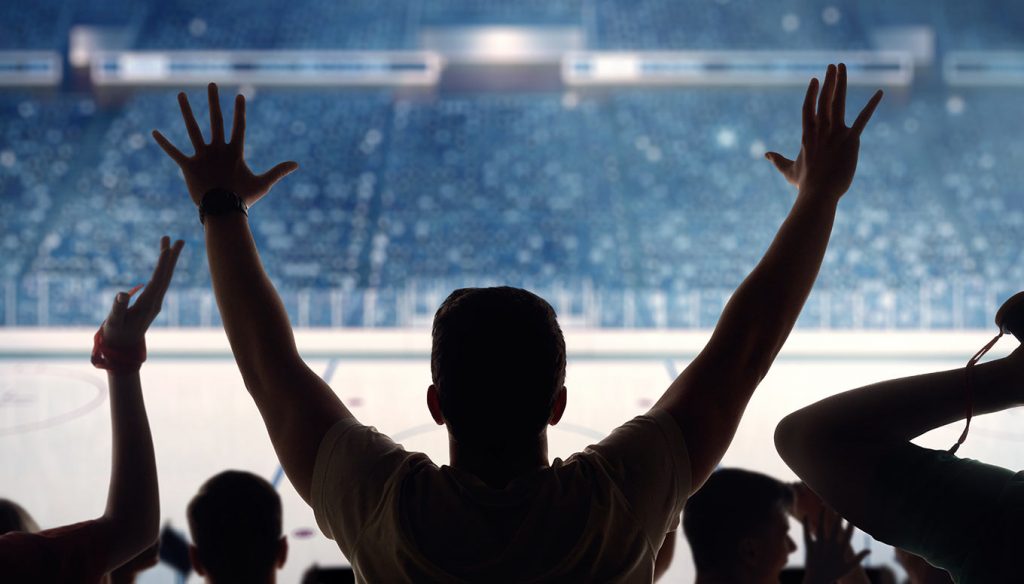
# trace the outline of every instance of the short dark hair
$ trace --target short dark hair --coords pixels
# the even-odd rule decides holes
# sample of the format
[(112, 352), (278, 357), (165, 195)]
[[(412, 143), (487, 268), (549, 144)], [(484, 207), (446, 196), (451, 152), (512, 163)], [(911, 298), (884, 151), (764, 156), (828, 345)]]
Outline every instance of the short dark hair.
[(192, 538), (203, 566), (214, 581), (222, 582), (246, 582), (263, 578), (275, 569), (282, 530), (282, 508), (280, 498), (272, 485), (262, 478), (249, 472), (230, 470), (217, 474), (202, 485), (188, 506), (187, 515)]
[(431, 371), (433, 381), (440, 394), (440, 405), (450, 431), (457, 440), (481, 448), (497, 448), (529, 440), (543, 431), (550, 417), (555, 399), (565, 380), (566, 354), (564, 338), (554, 310), (548, 302), (529, 291), (510, 287), (458, 289), (451, 293), (435, 314), (432, 333)]
[(787, 508), (793, 504), (794, 494), (788, 485), (764, 474), (740, 469), (720, 469), (713, 473), (701, 488), (687, 501), (683, 515), (683, 528), (690, 545), (696, 569), (700, 571), (726, 569), (735, 565), (740, 543), (743, 538), (753, 535), (758, 528), (766, 524), (780, 507)]

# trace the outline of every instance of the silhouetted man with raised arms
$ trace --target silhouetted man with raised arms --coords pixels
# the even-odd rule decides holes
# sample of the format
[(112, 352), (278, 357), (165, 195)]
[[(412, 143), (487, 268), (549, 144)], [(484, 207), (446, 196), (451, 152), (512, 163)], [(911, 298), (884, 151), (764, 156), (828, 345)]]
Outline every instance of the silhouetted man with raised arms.
[(449, 430), (451, 466), (438, 467), (423, 454), (409, 452), (355, 418), (326, 383), (309, 369), (298, 354), (286, 312), (261, 265), (245, 211), (299, 165), (283, 162), (261, 176), (253, 174), (244, 163), (245, 101), (236, 97), (232, 137), (226, 142), (216, 85), (209, 86), (211, 130), (207, 144), (183, 93), (178, 97), (195, 155), (186, 156), (155, 131), (154, 138), (183, 171), (190, 195), (204, 219), (208, 258), (222, 319), (242, 376), (261, 413), (288, 478), (314, 510), (322, 531), (337, 541), (362, 582), (461, 581), (651, 581), (657, 553), (667, 534), (675, 530), (686, 498), (705, 481), (728, 447), (747, 401), (783, 345), (812, 286), (824, 254), (839, 200), (853, 180), (861, 132), (882, 95), (877, 93), (850, 129), (843, 122), (846, 84), (844, 68), (830, 67), (816, 107), (818, 81), (812, 80), (805, 99), (803, 145), (795, 162), (772, 153), (768, 156), (800, 193), (767, 254), (730, 299), (708, 345), (647, 413), (624, 424), (604, 440), (567, 459), (548, 461), (546, 427), (559, 421), (566, 406), (564, 341), (551, 306), (530, 292), (508, 288), (456, 290), (438, 310), (433, 328), (432, 381), (426, 396), (430, 415)]

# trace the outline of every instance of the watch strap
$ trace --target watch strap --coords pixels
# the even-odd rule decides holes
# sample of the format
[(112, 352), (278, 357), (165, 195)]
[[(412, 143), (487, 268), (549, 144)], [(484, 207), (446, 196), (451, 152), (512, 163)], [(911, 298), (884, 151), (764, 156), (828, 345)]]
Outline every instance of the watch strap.
[(199, 215), (200, 223), (205, 224), (205, 218), (210, 215), (220, 215), (236, 211), (248, 215), (248, 209), (243, 200), (238, 195), (233, 192), (223, 188), (217, 187), (205, 193), (202, 198), (199, 207)]

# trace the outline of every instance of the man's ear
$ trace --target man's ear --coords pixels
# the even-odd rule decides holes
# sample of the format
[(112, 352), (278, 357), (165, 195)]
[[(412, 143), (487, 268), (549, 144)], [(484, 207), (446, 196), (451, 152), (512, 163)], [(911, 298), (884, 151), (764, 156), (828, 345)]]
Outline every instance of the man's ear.
[(431, 384), (427, 390), (427, 405), (431, 415), (437, 425), (444, 425), (445, 421), (440, 404), (440, 397), (439, 392), (435, 385)]
[(205, 569), (200, 559), (198, 550), (195, 545), (189, 545), (189, 557), (193, 568), (199, 576), (205, 576), (206, 574)]
[(287, 558), (289, 549), (288, 545), (287, 536), (282, 536), (279, 541), (277, 553), (277, 568), (280, 569), (285, 565)]
[(557, 394), (552, 408), (552, 412), (548, 423), (553, 426), (559, 422), (565, 410), (567, 403), (567, 389), (564, 385)]

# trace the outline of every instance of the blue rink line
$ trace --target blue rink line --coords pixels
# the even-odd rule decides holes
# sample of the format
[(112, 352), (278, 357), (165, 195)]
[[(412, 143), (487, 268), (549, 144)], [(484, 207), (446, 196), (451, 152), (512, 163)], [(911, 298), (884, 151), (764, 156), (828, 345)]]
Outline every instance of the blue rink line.
[[(330, 382), (337, 370), (340, 360), (339, 358), (334, 358), (329, 361), (327, 366), (321, 376), (325, 383), (330, 384)], [(271, 485), (277, 490), (284, 476), (283, 467), (279, 463), (270, 481)]]
[(677, 368), (673, 359), (669, 358), (664, 362), (670, 381), (674, 381), (678, 377), (679, 373)]

